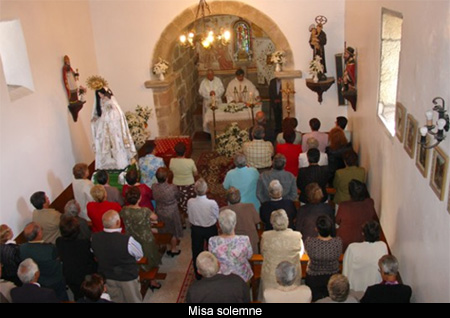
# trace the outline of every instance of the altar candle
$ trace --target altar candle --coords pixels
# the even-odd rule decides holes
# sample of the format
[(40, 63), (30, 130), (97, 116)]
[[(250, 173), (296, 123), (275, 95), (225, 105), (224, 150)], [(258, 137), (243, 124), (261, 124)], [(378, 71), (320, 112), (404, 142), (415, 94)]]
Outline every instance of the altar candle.
[(254, 99), (253, 92), (250, 92), (249, 95), (249, 102), (250, 104), (254, 104)]
[(211, 106), (216, 106), (216, 98), (214, 94), (212, 97), (211, 104)]

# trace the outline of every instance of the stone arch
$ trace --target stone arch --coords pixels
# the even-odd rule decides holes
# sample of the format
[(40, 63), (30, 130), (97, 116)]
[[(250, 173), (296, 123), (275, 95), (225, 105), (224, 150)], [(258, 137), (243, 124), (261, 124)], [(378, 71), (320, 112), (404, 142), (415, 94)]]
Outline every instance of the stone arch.
[[(184, 132), (180, 123), (186, 121), (180, 113), (179, 109), (183, 109), (183, 100), (178, 100), (176, 86), (181, 81), (179, 72), (173, 72), (171, 61), (179, 39), (179, 35), (190, 25), (196, 21), (197, 5), (193, 5), (182, 12), (169, 24), (165, 28), (156, 44), (151, 61), (150, 68), (150, 74), (153, 79), (157, 78), (152, 74), (152, 67), (162, 58), (171, 64), (168, 71), (168, 75), (165, 82), (161, 82), (157, 80), (150, 80), (145, 83), (145, 87), (153, 89), (153, 95), (155, 106), (155, 111), (158, 122), (159, 135), (163, 136), (178, 135)], [(284, 71), (294, 71), (294, 59), (292, 50), (287, 39), (279, 27), (269, 16), (257, 9), (247, 4), (237, 1), (214, 1), (209, 4), (211, 11), (211, 15), (231, 15), (240, 17), (256, 25), (264, 31), (271, 39), (277, 50), (285, 50), (287, 62), (283, 65)], [(295, 83), (293, 79), (287, 77), (283, 81), (283, 88), (286, 82), (295, 90)], [(291, 102), (292, 110), (291, 116), (295, 116), (295, 99), (289, 98)]]
[[(211, 9), (212, 15), (233, 15), (238, 16), (257, 25), (265, 31), (267, 35), (271, 38), (277, 49), (286, 51), (287, 62), (284, 66), (285, 69), (294, 70), (293, 54), (288, 41), (276, 23), (268, 16), (254, 7), (244, 3), (236, 1), (215, 1), (208, 5)], [(183, 33), (184, 29), (195, 21), (197, 9), (197, 4), (185, 10), (174, 19), (164, 30), (160, 38), (155, 47), (152, 60), (151, 65), (157, 63), (160, 57), (166, 60), (170, 60), (175, 46), (179, 38), (179, 34)]]

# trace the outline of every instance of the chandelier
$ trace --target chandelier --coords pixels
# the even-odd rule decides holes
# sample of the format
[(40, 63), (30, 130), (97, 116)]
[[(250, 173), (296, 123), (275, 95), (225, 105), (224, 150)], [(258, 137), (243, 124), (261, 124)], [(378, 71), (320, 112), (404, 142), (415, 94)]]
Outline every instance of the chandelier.
[(231, 32), (224, 28), (220, 28), (218, 32), (212, 29), (206, 27), (206, 19), (207, 13), (211, 16), (211, 11), (209, 6), (205, 0), (200, 0), (197, 10), (196, 16), (193, 27), (189, 32), (180, 35), (180, 44), (184, 47), (189, 47), (194, 48), (199, 41), (204, 49), (209, 49), (216, 43), (221, 45), (226, 46), (230, 43), (231, 39)]

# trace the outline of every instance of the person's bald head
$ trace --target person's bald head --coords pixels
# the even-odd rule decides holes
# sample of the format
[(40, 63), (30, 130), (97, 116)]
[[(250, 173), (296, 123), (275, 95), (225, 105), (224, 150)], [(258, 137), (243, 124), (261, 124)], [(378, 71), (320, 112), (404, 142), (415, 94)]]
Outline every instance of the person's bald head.
[(37, 241), (41, 241), (43, 238), (42, 227), (38, 224), (34, 222), (30, 222), (32, 223), (27, 224), (23, 231), (25, 239), (27, 240), (27, 242)]
[(266, 117), (264, 112), (263, 111), (259, 111), (255, 114), (255, 118), (257, 125), (264, 126), (265, 126), (266, 122)]
[(110, 210), (104, 214), (102, 218), (103, 225), (105, 229), (117, 229), (121, 227), (121, 223), (119, 214), (115, 211), (114, 210)]

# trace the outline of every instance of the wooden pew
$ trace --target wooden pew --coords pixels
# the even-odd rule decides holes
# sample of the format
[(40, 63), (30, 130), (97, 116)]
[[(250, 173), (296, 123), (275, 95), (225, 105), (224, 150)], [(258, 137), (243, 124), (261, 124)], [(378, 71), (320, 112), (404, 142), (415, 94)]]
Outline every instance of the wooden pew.
[[(252, 268), (254, 274), (251, 280), (251, 285), (253, 297), (253, 301), (258, 299), (258, 294), (261, 276), (262, 269), (262, 265), (265, 258), (260, 254), (254, 254), (249, 261)], [(300, 259), (302, 270), (302, 279), (306, 279), (306, 272), (309, 259), (308, 255), (304, 254)], [(340, 271), (342, 274), (342, 270), (344, 255), (342, 254), (339, 260), (340, 264)]]

